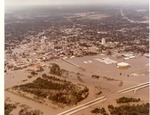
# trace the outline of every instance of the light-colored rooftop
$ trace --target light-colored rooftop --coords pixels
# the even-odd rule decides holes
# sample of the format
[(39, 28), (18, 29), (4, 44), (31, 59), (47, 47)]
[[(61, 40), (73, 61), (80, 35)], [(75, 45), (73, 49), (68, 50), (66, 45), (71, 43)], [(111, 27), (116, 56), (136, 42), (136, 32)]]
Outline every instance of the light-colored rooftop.
[(129, 64), (125, 62), (120, 62), (116, 64), (118, 65), (116, 66), (129, 66)]

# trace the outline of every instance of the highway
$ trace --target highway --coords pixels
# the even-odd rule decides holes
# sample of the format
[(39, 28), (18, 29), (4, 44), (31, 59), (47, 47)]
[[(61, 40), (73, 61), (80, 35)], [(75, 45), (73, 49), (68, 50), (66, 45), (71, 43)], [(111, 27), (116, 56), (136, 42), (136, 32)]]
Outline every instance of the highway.
[(84, 104), (82, 104), (78, 106), (63, 112), (56, 115), (70, 115), (84, 109), (96, 104), (104, 101), (107, 99), (105, 96), (100, 97), (98, 98), (88, 102)]
[[(8, 95), (10, 96), (15, 100), (19, 102), (23, 102), (25, 104), (36, 105), (34, 104), (38, 105), (38, 108), (36, 106), (36, 109), (40, 109), (40, 110), (44, 111), (44, 114), (47, 115), (48, 115), (48, 114), (51, 110), (52, 109), (47, 106), (31, 98), (31, 99), (27, 97), (17, 94), (13, 94), (15, 93), (8, 91), (4, 92), (8, 94), (6, 95), (10, 94)], [(106, 96), (102, 96), (98, 98), (88, 102), (75, 107), (65, 111), (57, 114), (58, 115), (71, 115), (80, 111), (87, 108), (99, 103), (103, 102), (108, 99), (108, 96), (106, 99)], [(120, 90), (116, 92), (111, 95), (109, 95), (109, 98), (111, 98), (115, 94), (119, 93), (120, 94), (124, 94), (129, 92), (133, 92), (136, 93), (136, 91), (147, 87), (150, 85), (149, 82), (146, 82), (133, 86)]]
[(121, 8), (120, 10), (121, 14), (123, 17), (123, 18), (132, 23), (148, 23), (148, 21), (136, 21), (132, 20), (125, 16)]
[[(98, 98), (88, 102), (84, 104), (82, 104), (78, 106), (71, 109), (70, 109), (56, 115), (70, 115), (80, 111), (89, 107), (98, 103), (100, 103), (106, 100), (107, 98), (104, 96)], [(127, 93), (133, 91), (135, 94), (136, 92), (136, 91), (149, 86), (150, 85), (149, 82), (146, 82), (133, 86), (117, 91), (116, 93), (121, 93), (122, 94)]]
[(142, 83), (128, 88), (121, 90), (117, 91), (117, 93), (127, 93), (133, 91), (135, 94), (137, 90), (144, 88), (149, 86), (149, 82), (144, 82), (146, 83)]

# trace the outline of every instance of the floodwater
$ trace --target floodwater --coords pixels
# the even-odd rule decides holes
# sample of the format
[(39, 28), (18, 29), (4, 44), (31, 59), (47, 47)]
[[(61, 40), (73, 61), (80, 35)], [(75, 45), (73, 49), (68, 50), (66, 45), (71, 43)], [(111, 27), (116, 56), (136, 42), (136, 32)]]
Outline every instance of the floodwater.
[[(147, 64), (149, 63), (147, 58), (143, 56), (134, 58), (134, 59), (125, 60), (125, 61), (131, 65), (131, 68), (130, 68), (126, 70), (121, 70), (117, 68), (115, 63), (113, 64), (105, 64), (95, 60), (95, 59), (100, 58), (107, 57), (107, 56), (98, 55), (96, 56), (88, 56), (68, 59), (68, 62), (69, 61), (85, 69), (86, 70), (83, 70), (72, 65), (62, 60), (59, 60), (46, 62), (47, 66), (50, 63), (57, 63), (60, 67), (61, 69), (65, 69), (72, 72), (84, 74), (85, 75), (81, 76), (82, 82), (78, 80), (76, 76), (71, 76), (65, 79), (72, 82), (73, 83), (86, 85), (89, 89), (89, 96), (85, 99), (77, 104), (78, 105), (84, 103), (101, 96), (105, 95), (109, 99), (104, 102), (100, 104), (96, 104), (96, 105), (86, 109), (76, 114), (79, 115), (79, 113), (85, 113), (85, 114), (90, 111), (92, 107), (98, 106), (102, 106), (107, 107), (108, 104), (115, 104), (115, 99), (122, 96), (127, 96), (132, 97), (141, 98), (143, 102), (148, 102), (149, 100), (149, 96), (148, 87), (137, 91), (137, 93), (130, 92), (123, 95), (121, 94), (115, 94), (116, 91), (132, 86), (149, 81), (149, 75), (148, 68)], [(12, 102), (17, 102), (28, 105), (34, 109), (38, 109), (45, 113), (43, 114), (46, 115), (50, 115), (50, 113), (54, 115), (58, 113), (66, 110), (73, 107), (75, 106), (69, 107), (67, 106), (63, 108), (58, 107), (55, 105), (51, 104), (51, 107), (48, 106), (23, 97), (21, 97), (18, 95), (13, 94), (9, 92), (5, 91), (5, 98), (9, 98), (14, 101)], [(24, 70), (19, 70), (7, 73), (5, 76), (5, 89), (16, 85), (25, 83), (30, 82), (39, 77), (44, 73), (48, 74), (49, 70), (50, 69), (45, 69), (44, 72), (39, 73), (37, 76), (30, 79), (26, 76), (30, 75), (29, 73)], [(116, 59), (116, 58), (112, 56), (108, 56), (108, 59), (109, 58), (118, 62), (122, 62), (125, 59)], [(117, 81), (113, 81), (111, 80), (109, 81), (103, 78), (102, 79), (103, 76), (107, 76), (106, 77), (115, 79)], [(98, 79), (95, 79), (91, 77), (93, 75), (97, 75), (102, 76)], [(99, 87), (103, 94), (99, 95), (95, 95), (100, 91), (96, 88)], [(140, 76), (134, 76), (130, 74), (136, 73)], [(122, 80), (122, 84), (120, 87), (119, 85)], [(85, 61), (90, 62), (88, 63), (84, 63)], [(119, 74), (122, 73), (122, 75)], [(25, 80), (24, 82), (22, 81)]]

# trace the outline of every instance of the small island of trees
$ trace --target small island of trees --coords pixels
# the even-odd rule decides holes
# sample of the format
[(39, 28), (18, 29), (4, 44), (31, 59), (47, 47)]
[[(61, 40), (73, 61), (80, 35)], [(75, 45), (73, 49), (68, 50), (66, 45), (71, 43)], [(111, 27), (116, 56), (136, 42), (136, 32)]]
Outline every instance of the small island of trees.
[(48, 99), (52, 101), (53, 103), (60, 104), (71, 105), (76, 104), (87, 97), (89, 93), (89, 89), (85, 86), (83, 86), (81, 87), (71, 83), (71, 82), (61, 79), (58, 78), (54, 76), (51, 76), (44, 74), (40, 77), (35, 80), (31, 83), (27, 83), (27, 84), (20, 85), (13, 87), (13, 90), (21, 90), (21, 91), (29, 93), (34, 95), (40, 98), (44, 99)]

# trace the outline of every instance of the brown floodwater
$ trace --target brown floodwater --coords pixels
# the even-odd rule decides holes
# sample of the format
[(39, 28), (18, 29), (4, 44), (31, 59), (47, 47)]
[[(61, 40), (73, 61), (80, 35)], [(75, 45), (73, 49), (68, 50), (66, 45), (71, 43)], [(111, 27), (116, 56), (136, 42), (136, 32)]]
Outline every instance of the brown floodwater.
[[(96, 56), (87, 56), (78, 58), (74, 57), (76, 58), (67, 59), (71, 62), (85, 69), (84, 71), (62, 60), (50, 61), (46, 62), (47, 66), (50, 63), (57, 63), (60, 67), (61, 68), (76, 73), (80, 73), (85, 75), (81, 76), (82, 82), (74, 75), (67, 78), (61, 78), (73, 82), (71, 83), (78, 84), (82, 84), (88, 87), (89, 89), (89, 96), (85, 99), (77, 104), (78, 105), (82, 104), (98, 97), (105, 95), (108, 99), (102, 103), (98, 104), (95, 105), (91, 107), (76, 113), (76, 115), (82, 115), (82, 113), (87, 114), (85, 113), (90, 113), (89, 111), (94, 107), (100, 106), (103, 107), (107, 107), (108, 104), (115, 104), (115, 99), (122, 96), (141, 98), (143, 102), (148, 102), (149, 100), (149, 93), (148, 88), (144, 88), (140, 90), (139, 90), (135, 93), (131, 92), (124, 94), (115, 94), (116, 91), (132, 86), (149, 81), (149, 75), (148, 68), (147, 64), (149, 63), (147, 58), (143, 56), (132, 59), (126, 60), (124, 61), (131, 65), (131, 68), (130, 68), (126, 70), (121, 70), (117, 68), (116, 69), (116, 64), (107, 64), (109, 65), (96, 61), (95, 59), (99, 58), (103, 58), (105, 56), (98, 55)], [(66, 110), (75, 106), (60, 108), (55, 105), (51, 104), (51, 107), (19, 96), (5, 91), (5, 98), (9, 98), (14, 101), (12, 102), (17, 102), (28, 105), (34, 109), (38, 109), (45, 113), (43, 114), (46, 115), (54, 115), (61, 112)], [(5, 75), (5, 89), (13, 86), (25, 83), (30, 82), (39, 77), (44, 73), (48, 74), (49, 70), (48, 68), (45, 68), (44, 72), (39, 73), (37, 76), (30, 79), (28, 79), (29, 72), (25, 71), (25, 69), (23, 70), (19, 70), (10, 72)], [(116, 59), (115, 57), (109, 56), (109, 58), (118, 62), (121, 62), (125, 60), (123, 59)], [(103, 78), (102, 77), (104, 76), (118, 80), (116, 81), (109, 81)], [(99, 95), (95, 95), (98, 91), (97, 87), (99, 87), (103, 94)], [(91, 77), (93, 75), (97, 75), (102, 76), (98, 79), (95, 79)], [(134, 76), (130, 74), (136, 73), (140, 76)], [(92, 63), (86, 63), (85, 65), (84, 61), (89, 61)], [(122, 80), (122, 84), (120, 87), (119, 85)], [(24, 81), (22, 80), (28, 80), (26, 81), (22, 82)], [(119, 74), (122, 73), (122, 75)]]

